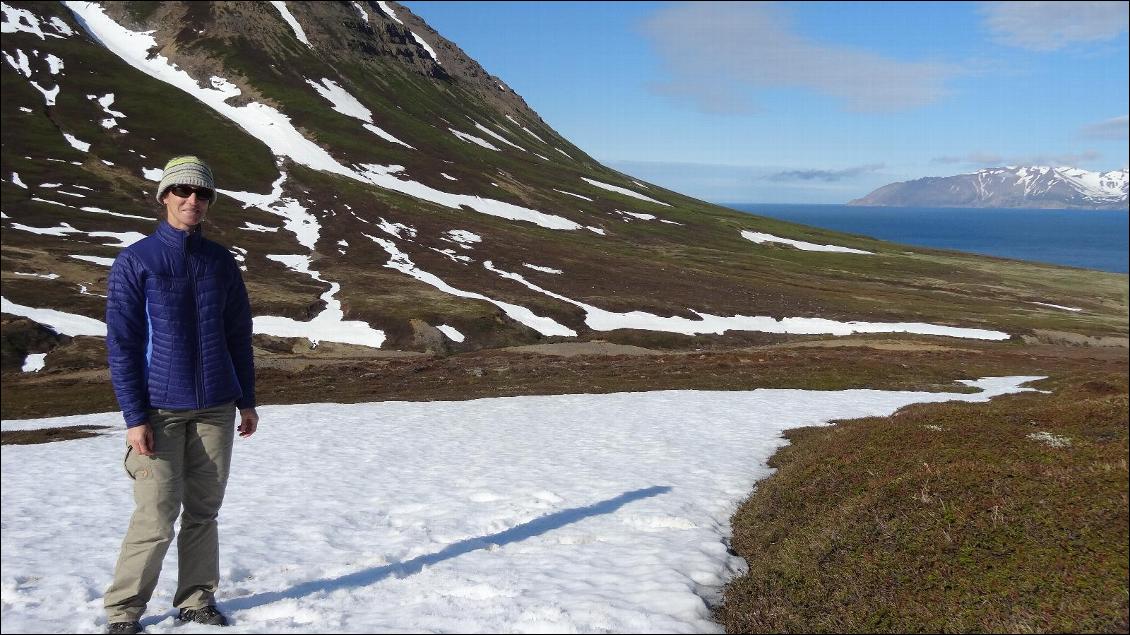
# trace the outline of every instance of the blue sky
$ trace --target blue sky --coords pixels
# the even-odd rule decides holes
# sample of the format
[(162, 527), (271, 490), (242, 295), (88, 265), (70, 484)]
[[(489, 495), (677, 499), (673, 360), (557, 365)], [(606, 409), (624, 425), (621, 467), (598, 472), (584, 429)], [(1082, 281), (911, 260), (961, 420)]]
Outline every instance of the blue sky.
[(631, 175), (713, 202), (842, 203), (893, 181), (957, 174), (1000, 165), (1065, 165), (1103, 171), (1128, 166), (1128, 2), (1012, 3), (468, 2), (404, 2), (406, 6), (520, 94), (549, 125), (598, 160)]

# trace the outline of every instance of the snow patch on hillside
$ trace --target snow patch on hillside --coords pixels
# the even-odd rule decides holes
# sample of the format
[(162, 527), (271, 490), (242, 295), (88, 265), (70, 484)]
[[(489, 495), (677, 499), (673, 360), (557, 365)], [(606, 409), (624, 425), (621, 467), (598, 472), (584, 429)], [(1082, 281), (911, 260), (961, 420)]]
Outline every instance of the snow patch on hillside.
[[(528, 134), (541, 143), (546, 144), (544, 140), (532, 131), (517, 121), (512, 117), (508, 114), (506, 114), (505, 117), (515, 124), (522, 128)], [(541, 154), (537, 156), (542, 156)]]
[(441, 240), (444, 240), (457, 243), (462, 247), (466, 249), (471, 249), (473, 244), (480, 243), (482, 240), (481, 236), (466, 230), (450, 230), (445, 232), (441, 236)]
[[(110, 238), (119, 242), (115, 243), (101, 243), (108, 246), (122, 248), (126, 247), (146, 237), (138, 232), (124, 232), (90, 231), (81, 230), (74, 227), (67, 222), (61, 222), (59, 226), (51, 227), (39, 227), (29, 226), (19, 223), (12, 223), (9, 228), (41, 235), (48, 235), (58, 237), (66, 236), (70, 234), (84, 234), (93, 238)], [(42, 199), (45, 202), (54, 202)]]
[(45, 367), (45, 360), (47, 353), (31, 353), (33, 354), (28, 354), (21, 368), (21, 372), (37, 372), (41, 370)]
[(41, 278), (45, 279), (52, 280), (60, 278), (60, 274), (51, 273), (45, 274), (29, 272), (25, 272), (15, 271), (14, 275), (20, 276)]
[(82, 152), (88, 152), (91, 146), (91, 143), (82, 141), (78, 139), (73, 135), (68, 133), (62, 133), (69, 145)]
[(394, 242), (367, 234), (363, 234), (382, 247), (390, 255), (390, 260), (385, 266), (401, 272), (444, 292), (461, 297), (486, 301), (498, 307), (512, 319), (529, 327), (546, 336), (577, 336), (576, 332), (550, 318), (538, 316), (525, 307), (496, 300), (475, 292), (464, 291), (451, 286), (438, 277), (422, 270), (403, 252), (398, 249)]
[(377, 4), (378, 4), (381, 9), (390, 19), (403, 26), (404, 26), (403, 22), (398, 18), (395, 12), (392, 8), (388, 6), (387, 2), (382, 0), (378, 0)]
[(11, 302), (7, 298), (0, 296), (0, 312), (27, 318), (48, 327), (55, 332), (61, 335), (73, 336), (88, 336), (105, 337), (107, 333), (106, 323), (84, 316), (51, 309), (46, 309), (31, 307)]
[(523, 266), (534, 270), (546, 273), (555, 274), (559, 275), (564, 273), (563, 271), (558, 269), (526, 263), (523, 263)]
[(455, 328), (445, 324), (435, 327), (439, 330), (446, 336), (454, 342), (461, 343), (465, 341), (465, 336)]
[[(282, 337), (306, 338), (315, 346), (322, 341), (359, 345), (380, 348), (385, 339), (384, 331), (371, 328), (366, 322), (345, 320), (340, 301), (334, 297), (340, 289), (340, 283), (331, 282), (329, 290), (320, 297), (326, 304), (326, 308), (311, 320), (303, 322), (284, 317), (272, 316), (254, 316), (253, 321), (253, 333)], [(296, 255), (278, 255), (268, 254), (266, 258), (282, 263), (293, 271), (307, 275), (320, 282), (325, 282), (318, 272), (310, 269), (310, 256)]]
[(855, 321), (843, 322), (819, 318), (786, 317), (779, 320), (768, 316), (749, 316), (739, 315), (724, 317), (692, 311), (699, 319), (691, 319), (678, 316), (664, 317), (641, 311), (618, 313), (607, 311), (547, 290), (528, 281), (522, 275), (497, 269), (489, 260), (483, 263), (484, 267), (504, 278), (516, 281), (535, 291), (581, 308), (586, 312), (585, 323), (594, 330), (601, 331), (632, 329), (679, 333), (687, 335), (710, 334), (721, 334), (731, 330), (813, 335), (824, 334), (843, 336), (858, 333), (909, 333), (989, 340), (1007, 340), (1010, 336), (1006, 333), (990, 330), (952, 327), (921, 323), (876, 323)]
[(652, 214), (642, 213), (627, 211), (617, 210), (613, 210), (613, 212), (633, 218), (641, 220), (654, 220), (658, 217)]
[(410, 32), (414, 39), (430, 56), (436, 63), (442, 66), (442, 64), (438, 58), (438, 56), (429, 44), (414, 31), (410, 31)]
[(110, 129), (119, 125), (118, 118), (127, 118), (124, 113), (110, 108), (116, 99), (114, 93), (108, 93), (100, 97), (96, 95), (86, 95), (87, 99), (92, 100), (96, 100), (103, 110), (109, 116), (101, 121), (100, 124), (104, 129)]
[(473, 122), (476, 128), (481, 131), (501, 142), (511, 146), (521, 151), (526, 152), (526, 149), (510, 141), (504, 137), (477, 122)]
[(73, 35), (73, 31), (62, 21), (56, 17), (52, 17), (47, 21), (57, 33), (45, 32), (41, 26), (39, 17), (27, 9), (13, 7), (5, 3), (0, 3), (0, 10), (3, 14), (3, 18), (0, 24), (0, 33), (10, 33), (25, 32), (36, 36), (43, 40), (49, 37), (61, 39), (65, 36)]
[[(16, 57), (14, 58), (4, 50), (3, 55), (8, 64), (28, 80), (29, 84), (44, 96), (46, 106), (54, 106), (60, 91), (60, 87), (57, 83), (50, 89), (45, 88), (31, 77), (39, 72), (32, 70), (30, 63), (31, 58), (37, 58), (41, 55), (38, 50), (33, 50), (30, 58), (22, 49), (15, 48)], [(53, 54), (46, 54), (43, 59), (48, 64), (48, 74), (53, 76), (59, 73), (64, 66), (63, 61)], [(51, 81), (55, 83), (55, 79), (48, 77)]]
[(402, 145), (410, 149), (414, 148), (381, 128), (373, 124), (371, 111), (366, 107), (354, 96), (329, 78), (322, 78), (321, 83), (306, 78), (307, 83), (332, 104), (333, 110), (362, 121), (363, 127), (385, 140)]
[(371, 112), (358, 100), (350, 93), (329, 78), (322, 78), (321, 84), (310, 79), (305, 80), (311, 86), (324, 98), (331, 102), (333, 110), (364, 122), (372, 123)]
[(554, 191), (565, 194), (591, 202), (593, 202), (593, 199), (589, 197), (575, 193), (570, 192), (554, 188)]
[(107, 267), (112, 267), (115, 259), (111, 258), (95, 256), (70, 254), (68, 257)]
[(398, 179), (390, 175), (390, 166), (383, 166), (375, 164), (364, 164), (357, 166), (362, 169), (365, 180), (375, 185), (456, 209), (465, 206), (483, 214), (514, 220), (530, 222), (549, 229), (568, 230), (580, 229), (580, 225), (565, 218), (540, 212), (501, 201), (470, 195), (449, 194), (417, 182)]
[(492, 144), (481, 138), (470, 134), (461, 132), (449, 127), (448, 130), (454, 135), (461, 140), (478, 145), (485, 148), (496, 151), (500, 151), (500, 149)]
[(368, 14), (360, 4), (354, 0), (352, 4), (357, 10), (365, 22), (368, 23), (369, 19)]
[(1039, 305), (1068, 311), (1073, 312), (1082, 312), (1084, 309), (1079, 308), (1061, 305), (1042, 302), (1035, 301), (1030, 303), (1032, 304)]
[(390, 133), (379, 127), (374, 124), (366, 123), (363, 127), (383, 139), (390, 142), (402, 145), (410, 149), (415, 149), (413, 146), (399, 139)]
[(309, 41), (298, 21), (291, 14), (284, 1), (280, 1), (272, 0), (271, 3), (279, 12), (283, 18), (292, 28), (297, 39), (305, 44), (312, 49), (312, 45)]
[(596, 187), (614, 192), (649, 202), (665, 206), (670, 206), (669, 204), (659, 201), (628, 189), (594, 180), (584, 177), (580, 177), (586, 182)]
[(27, 78), (30, 78), (32, 74), (28, 56), (19, 48), (15, 49), (17, 57), (15, 59), (5, 51), (3, 53), (4, 57), (11, 67), (18, 71)]
[(314, 252), (320, 236), (321, 226), (316, 217), (308, 212), (304, 206), (296, 199), (291, 197), (283, 198), (283, 184), (288, 176), (283, 171), (272, 185), (272, 191), (267, 195), (216, 188), (219, 192), (243, 203), (245, 208), (253, 207), (284, 218), (284, 228), (293, 233), (301, 245)]
[[(436, 63), (442, 65), (439, 60), (434, 50), (417, 34), (409, 29), (409, 32), (417, 43), (427, 52)], [(377, 4), (386, 15), (392, 20), (398, 24), (407, 28), (405, 24), (400, 20), (394, 10), (385, 1), (378, 1)]]
[(798, 249), (808, 251), (815, 251), (841, 253), (862, 254), (873, 255), (873, 252), (825, 244), (823, 245), (790, 239), (782, 238), (769, 234), (760, 232), (742, 231), (741, 233), (742, 237), (755, 243), (777, 243), (789, 245)]

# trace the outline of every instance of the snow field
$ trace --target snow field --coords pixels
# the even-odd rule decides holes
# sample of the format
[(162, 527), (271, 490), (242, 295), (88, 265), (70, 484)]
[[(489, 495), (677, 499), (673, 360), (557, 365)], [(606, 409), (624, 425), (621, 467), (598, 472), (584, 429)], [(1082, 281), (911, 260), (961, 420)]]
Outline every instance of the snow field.
[[(976, 394), (849, 391), (759, 390), (740, 392), (687, 391), (496, 398), (461, 402), (265, 405), (257, 435), (236, 441), (231, 480), (221, 518), (221, 606), (235, 623), (222, 632), (719, 632), (706, 603), (744, 563), (726, 552), (729, 516), (757, 481), (772, 474), (764, 462), (784, 443), (783, 430), (843, 418), (884, 415), (910, 403), (947, 400), (984, 401), (1036, 378), (1016, 377), (969, 381), (985, 390)], [(100, 437), (2, 449), (2, 616), (4, 632), (99, 632), (104, 626), (101, 602), (132, 507), (129, 480), (120, 468), (126, 437), (116, 413), (1, 423), (4, 429), (90, 424), (115, 426)], [(150, 633), (221, 631), (201, 626), (175, 627), (170, 604), (177, 570), (175, 553), (170, 553), (144, 625)]]

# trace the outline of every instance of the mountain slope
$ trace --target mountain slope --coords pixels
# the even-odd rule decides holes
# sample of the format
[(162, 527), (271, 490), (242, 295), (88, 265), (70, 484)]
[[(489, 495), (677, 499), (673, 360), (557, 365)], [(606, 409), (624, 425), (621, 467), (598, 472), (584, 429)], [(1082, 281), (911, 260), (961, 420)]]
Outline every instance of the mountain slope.
[(872, 206), (943, 207), (985, 207), (1126, 209), (1128, 204), (1128, 169), (1101, 173), (1066, 167), (1008, 167), (983, 169), (975, 173), (944, 177), (931, 177), (886, 185), (862, 198), (851, 201), (849, 205)]
[[(516, 94), (402, 6), (391, 2), (254, 3), (4, 3), (2, 75), (3, 278), (5, 314), (46, 321), (31, 309), (49, 309), (102, 320), (107, 265), (122, 246), (151, 231), (158, 210), (152, 194), (161, 164), (174, 153), (198, 153), (213, 165), (223, 192), (206, 223), (207, 235), (230, 248), (245, 268), (260, 347), (288, 347), (308, 341), (398, 349), (459, 351), (565, 339), (605, 339), (662, 346), (775, 341), (789, 334), (840, 335), (863, 331), (1005, 338), (1048, 326), (1095, 336), (1125, 336), (1121, 278), (904, 247), (741, 214), (646, 184), (601, 165), (556, 133)], [(48, 348), (51, 336), (9, 316), (6, 327), (6, 368), (35, 341)], [(1032, 302), (1086, 307), (1082, 315), (1055, 313)], [(812, 251), (795, 245), (831, 243), (857, 252)]]

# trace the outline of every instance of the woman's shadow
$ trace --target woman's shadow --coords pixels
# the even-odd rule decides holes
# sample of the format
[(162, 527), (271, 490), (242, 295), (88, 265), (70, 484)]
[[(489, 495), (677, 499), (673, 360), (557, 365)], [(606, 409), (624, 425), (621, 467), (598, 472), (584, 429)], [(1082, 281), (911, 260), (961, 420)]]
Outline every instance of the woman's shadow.
[(224, 602), (221, 607), (229, 611), (239, 611), (286, 599), (297, 599), (314, 593), (331, 591), (345, 588), (366, 586), (391, 576), (402, 578), (420, 572), (423, 568), (476, 550), (505, 545), (534, 537), (593, 516), (612, 513), (627, 503), (669, 492), (672, 488), (668, 486), (655, 486), (624, 493), (616, 497), (588, 506), (567, 509), (549, 514), (495, 534), (467, 539), (450, 545), (437, 552), (417, 557), (410, 560), (381, 566), (334, 578), (326, 578), (302, 583), (285, 590), (261, 593)]

